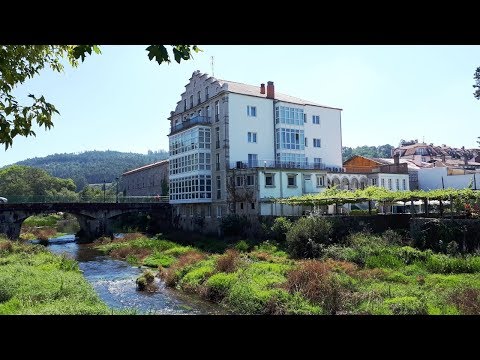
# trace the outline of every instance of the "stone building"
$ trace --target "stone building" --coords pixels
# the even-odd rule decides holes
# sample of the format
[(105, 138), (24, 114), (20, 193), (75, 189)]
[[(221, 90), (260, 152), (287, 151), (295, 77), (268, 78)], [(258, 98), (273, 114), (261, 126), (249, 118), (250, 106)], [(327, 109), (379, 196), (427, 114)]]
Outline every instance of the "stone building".
[(169, 160), (163, 160), (161, 161), (150, 164), (134, 169), (128, 171), (122, 174), (121, 187), (124, 196), (155, 196), (157, 195), (164, 196), (168, 195), (168, 182), (169, 176), (168, 174)]

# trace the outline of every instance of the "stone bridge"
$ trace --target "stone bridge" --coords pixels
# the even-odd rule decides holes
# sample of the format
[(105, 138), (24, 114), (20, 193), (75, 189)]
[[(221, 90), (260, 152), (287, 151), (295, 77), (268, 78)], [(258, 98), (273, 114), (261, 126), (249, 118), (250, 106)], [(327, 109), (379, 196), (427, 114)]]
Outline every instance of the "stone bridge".
[(76, 217), (80, 226), (80, 231), (82, 239), (90, 241), (103, 235), (112, 235), (111, 224), (113, 219), (123, 214), (135, 212), (147, 213), (153, 216), (155, 220), (169, 226), (171, 218), (171, 209), (168, 203), (161, 202), (155, 203), (155, 202), (150, 203), (16, 203), (0, 204), (0, 233), (6, 234), (9, 239), (18, 239), (23, 221), (33, 215), (61, 212), (70, 213)]

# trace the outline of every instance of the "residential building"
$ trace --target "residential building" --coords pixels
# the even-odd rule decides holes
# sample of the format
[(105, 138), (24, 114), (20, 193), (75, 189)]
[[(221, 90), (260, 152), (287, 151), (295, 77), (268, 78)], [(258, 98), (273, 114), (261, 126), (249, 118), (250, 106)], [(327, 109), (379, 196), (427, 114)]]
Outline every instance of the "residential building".
[(163, 160), (161, 161), (150, 164), (134, 169), (128, 171), (122, 174), (121, 187), (124, 196), (145, 196), (168, 195), (168, 178), (169, 160)]
[[(197, 217), (206, 218), (205, 226), (212, 230), (218, 226), (218, 220), (228, 213), (237, 213), (249, 215), (272, 215), (272, 198), (293, 196), (323, 191), (327, 187), (326, 175), (328, 171), (342, 171), (341, 145), (341, 109), (327, 106), (276, 92), (273, 81), (257, 86), (223, 80), (195, 71), (187, 84), (175, 109), (170, 115), (171, 129), (169, 136), (170, 163), (169, 168), (170, 190), (170, 200), (179, 224), (185, 228), (193, 228)], [(282, 208), (281, 213), (285, 215), (302, 212), (301, 208)]]

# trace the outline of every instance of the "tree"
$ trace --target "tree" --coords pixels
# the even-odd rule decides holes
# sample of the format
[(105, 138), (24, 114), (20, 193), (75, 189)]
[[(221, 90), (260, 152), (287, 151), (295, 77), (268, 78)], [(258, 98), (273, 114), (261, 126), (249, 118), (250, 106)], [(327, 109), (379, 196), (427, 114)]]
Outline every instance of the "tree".
[(476, 72), (475, 70), (474, 76), (475, 84), (472, 86), (476, 89), (474, 93), (474, 97), (479, 100), (480, 100), (480, 67), (477, 67)]
[[(41, 127), (49, 129), (53, 126), (52, 117), (55, 113), (60, 114), (53, 104), (47, 102), (44, 96), (28, 95), (32, 100), (30, 104), (21, 104), (12, 93), (16, 86), (39, 74), (40, 70), (48, 67), (57, 72), (62, 72), (64, 68), (60, 60), (66, 58), (73, 67), (78, 66), (80, 58), (83, 63), (86, 56), (94, 53), (101, 54), (100, 48), (95, 45), (0, 45), (0, 144), (4, 144), (6, 150), (13, 145), (13, 138), (19, 135), (27, 137), (36, 135), (31, 126), (35, 122)], [(183, 60), (188, 60), (192, 58), (192, 53), (201, 51), (196, 45), (172, 45), (173, 57), (178, 64)], [(159, 64), (172, 62), (169, 53), (164, 45), (151, 45), (146, 48), (150, 60), (154, 59)]]

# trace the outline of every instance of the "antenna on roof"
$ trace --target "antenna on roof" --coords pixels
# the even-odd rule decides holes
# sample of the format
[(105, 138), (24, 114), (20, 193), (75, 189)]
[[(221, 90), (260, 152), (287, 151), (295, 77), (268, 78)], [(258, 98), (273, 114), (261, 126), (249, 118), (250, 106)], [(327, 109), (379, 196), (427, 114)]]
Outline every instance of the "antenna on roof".
[(214, 78), (214, 58), (215, 57), (211, 56), (211, 63), (212, 75)]

